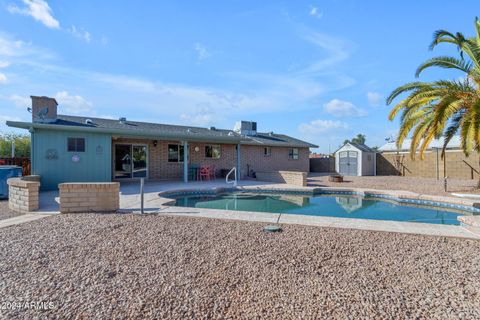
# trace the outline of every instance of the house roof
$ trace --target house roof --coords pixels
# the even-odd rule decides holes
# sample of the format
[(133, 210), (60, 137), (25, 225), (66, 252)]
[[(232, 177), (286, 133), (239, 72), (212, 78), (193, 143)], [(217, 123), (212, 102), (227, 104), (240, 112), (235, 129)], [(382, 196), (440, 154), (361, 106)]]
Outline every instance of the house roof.
[(142, 137), (162, 140), (175, 139), (191, 141), (201, 141), (231, 143), (238, 143), (252, 145), (299, 147), (317, 147), (316, 145), (284, 135), (269, 133), (259, 133), (255, 136), (245, 136), (231, 130), (174, 125), (133, 121), (128, 120), (122, 121), (110, 119), (87, 117), (64, 115), (58, 115), (55, 123), (19, 122), (7, 121), (8, 126), (28, 129), (31, 128), (41, 128), (57, 130), (88, 131), (93, 131), (115, 135), (125, 136)]
[[(380, 147), (378, 150), (383, 152), (388, 151), (409, 151), (412, 139), (405, 139), (402, 144), (401, 148), (397, 148), (396, 142), (394, 141), (389, 142)], [(460, 136), (454, 136), (449, 142), (446, 149), (456, 149), (461, 148), (461, 141)], [(444, 144), (444, 136), (439, 139), (434, 139), (429, 145), (428, 149), (435, 149), (437, 148), (442, 149)]]

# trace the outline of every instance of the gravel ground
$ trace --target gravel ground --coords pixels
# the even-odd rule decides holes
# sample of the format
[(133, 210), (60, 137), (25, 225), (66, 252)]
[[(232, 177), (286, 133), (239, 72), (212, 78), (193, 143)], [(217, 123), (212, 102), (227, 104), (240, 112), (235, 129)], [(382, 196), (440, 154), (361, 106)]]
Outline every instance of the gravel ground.
[(285, 225), (282, 233), (264, 234), (260, 223), (184, 217), (124, 215), (72, 214), (55, 216), (28, 223), (0, 229), (0, 303), (23, 301), (53, 302), (53, 309), (41, 312), (33, 309), (1, 310), (3, 316), (27, 319), (42, 318), (218, 318), (268, 318), (287, 319), (310, 318), (340, 318), (344, 319), (377, 318), (480, 319), (480, 242), (472, 240), (290, 225)]
[(8, 207), (8, 200), (0, 200), (0, 220), (11, 218), (22, 214), (18, 213), (11, 211)]
[(308, 186), (315, 186), (338, 187), (352, 187), (367, 188), (389, 190), (403, 190), (410, 191), (422, 194), (441, 195), (448, 195), (452, 192), (480, 193), (476, 188), (478, 180), (470, 180), (448, 179), (447, 185), (448, 187), (447, 192), (444, 191), (444, 183), (443, 179), (410, 177), (394, 176), (370, 176), (356, 177), (345, 176), (343, 183), (328, 182), (328, 175), (311, 173), (308, 179)]

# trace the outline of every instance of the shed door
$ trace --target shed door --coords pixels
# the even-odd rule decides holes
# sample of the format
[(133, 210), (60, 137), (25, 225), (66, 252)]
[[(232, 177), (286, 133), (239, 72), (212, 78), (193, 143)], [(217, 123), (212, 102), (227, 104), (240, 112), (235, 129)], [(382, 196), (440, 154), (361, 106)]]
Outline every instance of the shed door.
[(343, 175), (352, 176), (356, 176), (358, 173), (358, 152), (354, 151), (343, 151), (339, 153), (339, 173)]

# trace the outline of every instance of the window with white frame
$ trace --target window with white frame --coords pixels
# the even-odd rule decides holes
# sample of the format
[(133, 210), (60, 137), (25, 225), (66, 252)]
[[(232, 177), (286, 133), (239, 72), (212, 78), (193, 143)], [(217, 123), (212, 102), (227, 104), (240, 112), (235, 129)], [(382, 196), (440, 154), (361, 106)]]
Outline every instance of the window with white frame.
[(271, 155), (271, 147), (264, 147), (264, 156), (266, 157), (270, 157)]
[(298, 160), (299, 158), (299, 153), (298, 148), (290, 148), (289, 151), (289, 159)]
[(175, 144), (169, 144), (168, 147), (168, 162), (183, 162), (184, 154), (184, 149), (183, 145)]

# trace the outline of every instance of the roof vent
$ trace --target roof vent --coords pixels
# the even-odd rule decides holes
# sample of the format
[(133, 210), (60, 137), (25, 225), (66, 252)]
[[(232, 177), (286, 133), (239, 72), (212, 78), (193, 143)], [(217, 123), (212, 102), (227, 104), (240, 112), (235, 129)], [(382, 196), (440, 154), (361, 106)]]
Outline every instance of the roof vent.
[(126, 123), (127, 120), (126, 117), (121, 117), (120, 119), (119, 117), (119, 122), (122, 124)]
[(94, 124), (92, 120), (90, 119), (86, 119), (85, 122), (85, 124), (89, 125), (93, 125)]

